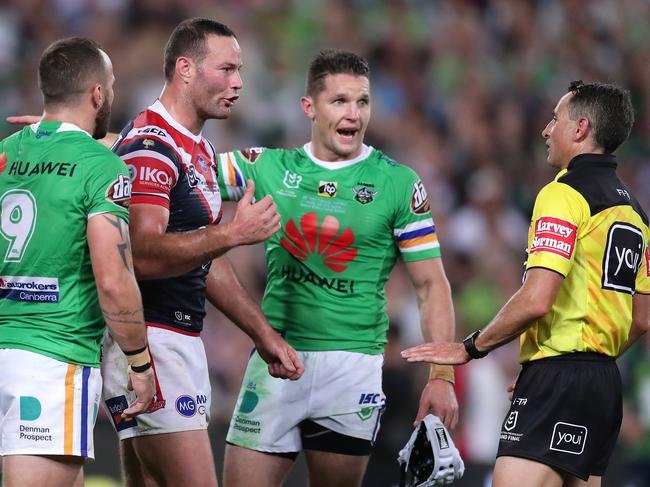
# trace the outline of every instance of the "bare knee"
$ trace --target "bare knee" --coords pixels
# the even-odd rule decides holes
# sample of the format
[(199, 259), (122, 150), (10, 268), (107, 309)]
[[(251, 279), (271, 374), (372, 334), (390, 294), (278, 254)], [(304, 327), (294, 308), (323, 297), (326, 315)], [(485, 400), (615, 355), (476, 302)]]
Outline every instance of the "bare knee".
[[(225, 452), (224, 465), (224, 487), (249, 487), (255, 485), (263, 485), (267, 487), (281, 487), (294, 462), (290, 456), (256, 451), (227, 443)], [(250, 467), (255, 464), (255, 468)]]

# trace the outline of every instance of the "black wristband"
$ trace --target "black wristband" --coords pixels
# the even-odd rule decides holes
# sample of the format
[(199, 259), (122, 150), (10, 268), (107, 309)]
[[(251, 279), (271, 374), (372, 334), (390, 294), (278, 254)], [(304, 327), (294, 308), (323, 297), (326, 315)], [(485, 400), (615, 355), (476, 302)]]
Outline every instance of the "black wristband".
[(483, 352), (479, 351), (476, 347), (475, 342), (481, 331), (480, 329), (467, 336), (463, 342), (464, 347), (469, 356), (473, 359), (479, 359), (484, 357), (488, 355), (487, 351)]
[(143, 352), (147, 349), (147, 347), (146, 345), (140, 349), (129, 351), (123, 351), (123, 353), (127, 356), (131, 356), (136, 355)]
[(146, 371), (151, 368), (151, 362), (146, 362), (148, 363), (138, 366), (131, 366), (131, 370), (136, 373), (142, 373)]

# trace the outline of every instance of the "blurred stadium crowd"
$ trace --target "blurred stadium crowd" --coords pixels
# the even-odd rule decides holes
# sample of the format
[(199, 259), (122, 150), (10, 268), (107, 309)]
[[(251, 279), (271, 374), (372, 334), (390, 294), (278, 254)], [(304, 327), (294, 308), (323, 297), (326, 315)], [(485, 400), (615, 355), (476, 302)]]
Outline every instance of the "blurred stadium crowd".
[[(613, 81), (631, 90), (637, 119), (631, 138), (619, 152), (620, 172), (646, 209), (650, 210), (650, 8), (649, 0), (209, 0), (0, 0), (0, 117), (20, 113), (38, 113), (42, 104), (36, 84), (36, 64), (42, 50), (56, 38), (79, 34), (97, 40), (112, 58), (117, 79), (112, 128), (115, 132), (157, 97), (162, 87), (162, 48), (175, 24), (188, 16), (210, 16), (229, 25), (239, 37), (244, 59), (242, 96), (229, 120), (208, 123), (204, 133), (219, 150), (260, 146), (296, 146), (308, 141), (309, 126), (299, 107), (309, 61), (319, 49), (330, 46), (352, 50), (370, 59), (373, 114), (365, 141), (417, 170), (428, 190), (441, 242), (444, 262), (453, 288), (459, 337), (486, 324), (521, 282), (529, 216), (536, 191), (554, 176), (546, 163), (546, 148), (540, 135), (558, 99), (573, 79)], [(398, 351), (421, 340), (415, 300), (403, 269), (397, 268), (388, 286), (392, 326), (385, 358), (385, 391), (389, 399), (376, 451), (365, 484), (374, 487), (396, 485), (396, 453), (409, 436), (426, 370), (402, 363)], [(501, 423), (507, 406), (506, 387), (518, 371), (516, 344), (457, 369), (457, 386), (463, 417), (455, 436), (469, 466), (463, 485), (483, 485), (479, 477), (492, 464)], [(618, 453), (603, 486), (650, 486), (650, 341), (633, 347), (620, 364), (627, 390), (626, 413)], [(210, 309), (204, 335), (212, 372), (214, 443), (223, 443), (223, 426), (229, 420), (251, 342), (217, 311)], [(264, 259), (261, 246), (237, 249), (229, 254), (248, 290), (260, 298), (264, 285)], [(16, 129), (0, 121), (1, 138)]]

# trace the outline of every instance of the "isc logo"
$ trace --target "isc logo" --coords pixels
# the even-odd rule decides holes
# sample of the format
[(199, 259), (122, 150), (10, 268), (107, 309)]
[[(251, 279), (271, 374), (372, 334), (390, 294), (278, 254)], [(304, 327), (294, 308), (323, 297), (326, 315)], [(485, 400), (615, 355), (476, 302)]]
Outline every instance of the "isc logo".
[(381, 395), (377, 393), (365, 393), (360, 396), (359, 404), (379, 404)]

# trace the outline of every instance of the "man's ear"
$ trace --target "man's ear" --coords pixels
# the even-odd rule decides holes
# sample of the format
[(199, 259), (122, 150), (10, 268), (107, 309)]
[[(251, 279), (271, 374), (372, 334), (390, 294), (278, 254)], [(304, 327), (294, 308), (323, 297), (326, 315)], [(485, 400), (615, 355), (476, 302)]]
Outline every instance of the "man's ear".
[(589, 136), (591, 132), (591, 125), (586, 117), (582, 117), (577, 121), (574, 136), (575, 142), (581, 142)]
[(300, 101), (302, 109), (305, 114), (309, 119), (313, 121), (315, 119), (314, 104), (313, 98), (310, 96), (303, 96)]
[(196, 65), (193, 60), (188, 57), (182, 56), (176, 59), (175, 71), (175, 75), (180, 80), (185, 83), (189, 83), (189, 80), (195, 75), (196, 71)]
[(95, 84), (92, 88), (91, 95), (93, 106), (97, 111), (101, 107), (104, 102), (105, 98), (107, 94), (104, 88), (101, 84)]

